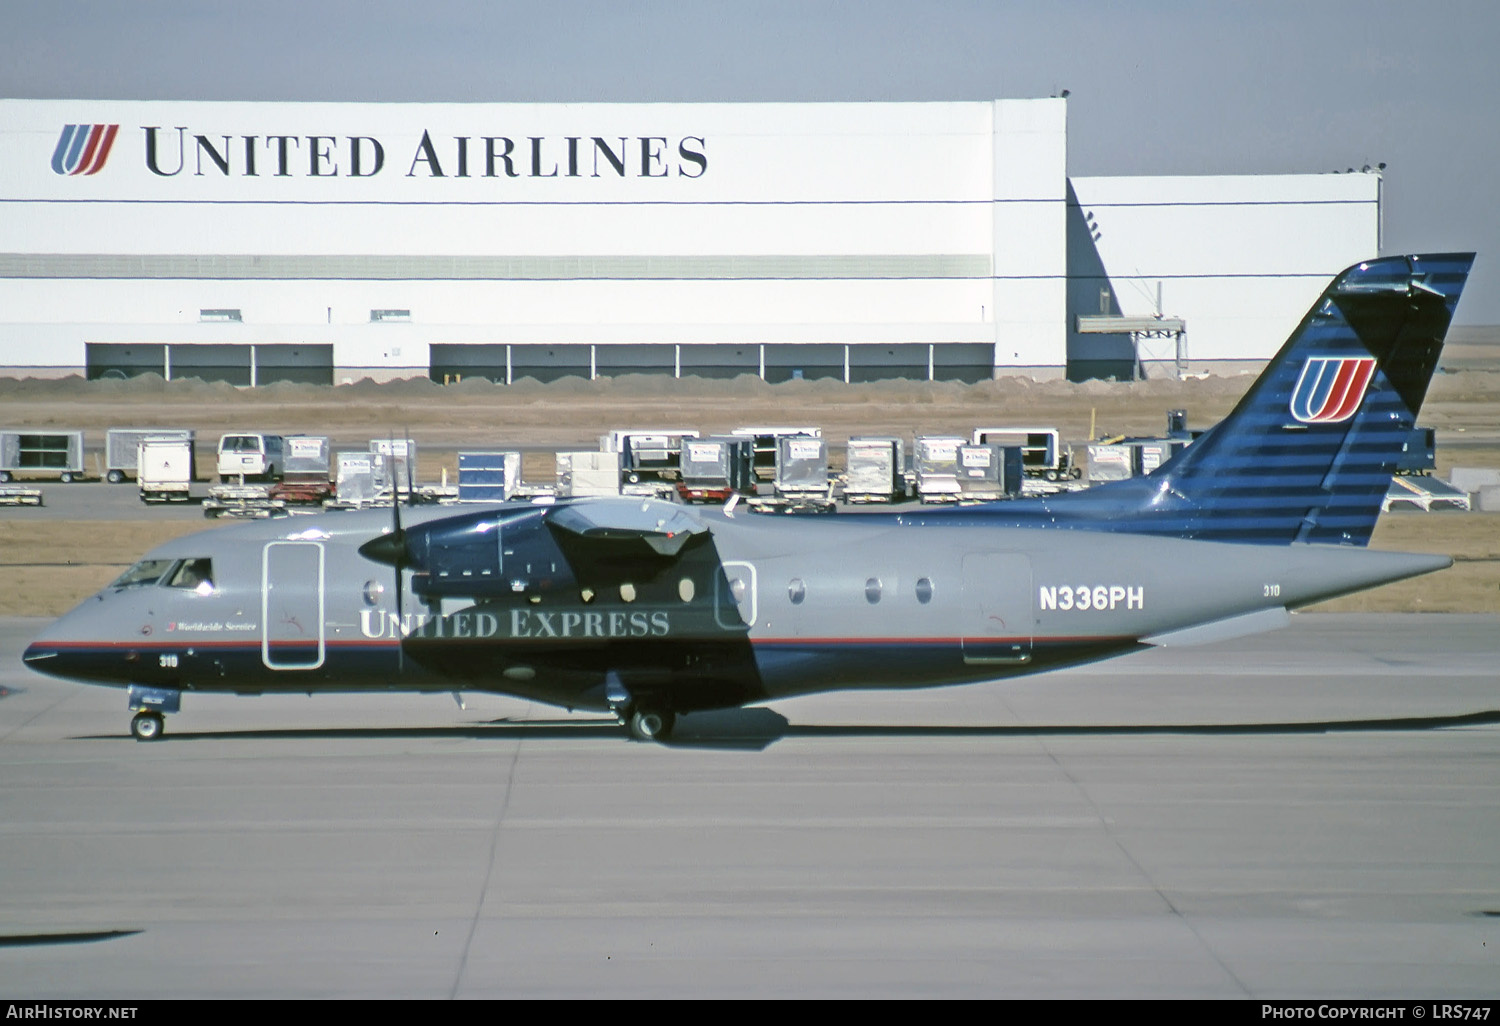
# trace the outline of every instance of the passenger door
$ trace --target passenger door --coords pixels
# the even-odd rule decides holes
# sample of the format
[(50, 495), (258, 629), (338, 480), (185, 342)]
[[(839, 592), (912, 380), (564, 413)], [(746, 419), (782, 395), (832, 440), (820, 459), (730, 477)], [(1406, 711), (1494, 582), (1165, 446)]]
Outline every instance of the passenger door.
[(962, 611), (962, 646), (964, 662), (970, 664), (1024, 664), (1032, 659), (1033, 639), (1032, 578), (1029, 556), (1017, 553), (981, 553), (966, 555), (963, 560)]
[(322, 542), (277, 541), (266, 544), (263, 551), (262, 584), (262, 655), (264, 665), (273, 670), (310, 670), (320, 668), (325, 659), (324, 601), (325, 554)]

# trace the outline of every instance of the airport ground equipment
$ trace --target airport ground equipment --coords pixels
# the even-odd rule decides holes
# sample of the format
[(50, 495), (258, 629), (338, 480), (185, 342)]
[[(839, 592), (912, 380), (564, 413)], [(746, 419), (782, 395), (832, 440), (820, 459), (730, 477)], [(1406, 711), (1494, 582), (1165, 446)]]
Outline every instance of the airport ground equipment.
[(675, 485), (679, 498), (686, 503), (720, 503), (728, 501), (732, 494), (752, 495), (755, 489), (752, 440), (743, 436), (720, 436), (703, 439), (685, 439), (681, 451), (681, 480)]
[(1087, 445), (1088, 479), (1090, 484), (1119, 480), (1150, 474), (1188, 444), (1185, 438), (1120, 438)]
[(1083, 469), (1074, 462), (1072, 447), (1062, 442), (1060, 434), (1056, 429), (1048, 427), (1024, 427), (990, 427), (975, 429), (971, 439), (973, 444), (996, 444), (1004, 446), (1019, 446), (1022, 451), (1024, 472), (1029, 476), (1057, 482), (1081, 478)]
[(1470, 493), (1432, 476), (1419, 474), (1398, 474), (1393, 476), (1382, 505), (1382, 512), (1397, 510), (1419, 510), (1426, 512), (1445, 510), (1471, 511), (1474, 507)]
[(751, 438), (752, 442), (754, 472), (757, 479), (763, 481), (775, 481), (780, 438), (790, 436), (804, 436), (822, 438), (822, 428), (811, 426), (781, 426), (751, 426), (733, 429), (732, 435)]
[(136, 475), (141, 500), (146, 503), (185, 501), (190, 499), (191, 484), (195, 478), (194, 469), (195, 450), (191, 439), (178, 437), (148, 437), (137, 442)]
[(517, 451), (485, 451), (481, 452), (458, 452), (457, 502), (499, 502), (512, 498), (520, 484), (521, 474), (521, 453)]
[(284, 499), (273, 498), (271, 494), (272, 485), (264, 482), (251, 483), (230, 483), (211, 486), (202, 504), (204, 516), (211, 519), (223, 517), (254, 519), (288, 515), (287, 504)]
[(321, 505), (333, 495), (333, 486), (330, 477), (330, 447), (328, 438), (320, 436), (290, 436), (285, 439), (285, 469), (281, 479), (272, 486), (269, 494), (272, 499), (279, 499), (290, 505)]
[(57, 431), (41, 432), (26, 430), (0, 430), (0, 483), (11, 482), (17, 475), (27, 477), (56, 475), (61, 483), (70, 483), (84, 478), (84, 433), (80, 431)]
[(923, 503), (953, 502), (958, 500), (961, 490), (958, 483), (958, 451), (966, 442), (965, 438), (954, 436), (920, 436), (915, 439), (914, 458), (917, 497)]
[(384, 480), (399, 493), (407, 492), (413, 487), (417, 477), (418, 450), (416, 440), (408, 438), (372, 439), (369, 443), (369, 451), (385, 458)]
[(0, 505), (7, 505), (16, 506), (27, 505), (42, 506), (44, 497), (41, 489), (32, 487), (11, 485), (0, 486)]
[[(118, 484), (130, 479), (137, 479), (140, 443), (150, 440), (187, 441), (192, 455), (192, 460), (196, 460), (196, 432), (190, 429), (160, 428), (111, 428), (106, 431), (104, 476), (107, 483)], [(195, 461), (190, 468), (191, 480), (197, 480)]]
[(577, 452), (561, 452), (556, 454), (557, 495), (562, 496), (596, 496), (619, 495), (621, 491), (620, 454), (616, 452), (602, 452), (581, 451)]
[(258, 432), (242, 432), (223, 435), (218, 442), (216, 472), (220, 483), (233, 482), (273, 481), (279, 479), (285, 468), (284, 439), (280, 435)]
[(679, 479), (681, 447), (686, 440), (699, 437), (699, 432), (692, 430), (670, 429), (616, 429), (600, 437), (600, 451), (619, 454), (623, 483), (633, 484), (652, 481), (675, 481)]
[(1019, 447), (988, 444), (968, 444), (958, 446), (955, 474), (958, 485), (958, 501), (965, 503), (994, 501), (1021, 494), (1024, 475), (1022, 469), (1022, 454)]
[(1397, 474), (1427, 475), (1436, 470), (1436, 449), (1435, 428), (1418, 426), (1410, 432), (1397, 465)]
[(846, 452), (843, 498), (850, 503), (883, 503), (905, 499), (907, 489), (904, 441), (898, 437), (856, 437), (848, 440)]
[(389, 501), (390, 495), (385, 457), (373, 452), (356, 452), (346, 451), (335, 454), (334, 495), (323, 504), (328, 508), (341, 509), (359, 509)]
[(774, 479), (775, 492), (778, 497), (795, 501), (821, 502), (830, 499), (831, 489), (827, 444), (821, 436), (789, 435), (778, 438), (778, 453)]

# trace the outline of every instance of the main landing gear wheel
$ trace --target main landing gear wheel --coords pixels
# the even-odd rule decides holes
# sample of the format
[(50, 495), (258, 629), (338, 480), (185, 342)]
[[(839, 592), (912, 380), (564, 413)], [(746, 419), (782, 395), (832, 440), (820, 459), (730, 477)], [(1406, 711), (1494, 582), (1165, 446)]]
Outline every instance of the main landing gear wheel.
[(642, 741), (664, 741), (669, 738), (675, 725), (675, 714), (669, 711), (639, 710), (631, 713), (628, 720), (628, 729), (634, 739)]
[(154, 712), (144, 711), (136, 714), (132, 719), (130, 729), (133, 736), (139, 741), (156, 741), (162, 737), (164, 730), (164, 720), (161, 714)]

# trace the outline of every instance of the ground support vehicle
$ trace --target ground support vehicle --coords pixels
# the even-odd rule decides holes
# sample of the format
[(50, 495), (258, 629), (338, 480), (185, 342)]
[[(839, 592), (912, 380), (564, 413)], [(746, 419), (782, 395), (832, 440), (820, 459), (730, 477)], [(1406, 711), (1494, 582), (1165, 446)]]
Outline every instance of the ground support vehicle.
[(217, 451), (216, 473), (221, 483), (278, 480), (285, 469), (284, 438), (279, 435), (256, 432), (221, 435)]
[(61, 483), (70, 483), (84, 479), (83, 431), (59, 431), (41, 432), (26, 430), (0, 430), (0, 484), (11, 482), (16, 476), (56, 475)]
[(136, 475), (141, 500), (146, 503), (189, 501), (194, 472), (193, 467), (195, 455), (192, 442), (188, 438), (150, 438), (137, 442)]
[(1026, 475), (1054, 482), (1080, 479), (1083, 469), (1075, 463), (1072, 446), (1062, 442), (1060, 432), (1052, 427), (991, 427), (975, 429), (971, 439), (972, 444), (997, 444), (1003, 446), (1019, 446), (1022, 451), (1023, 469)]
[(188, 444), (190, 455), (190, 481), (196, 481), (196, 432), (189, 429), (161, 428), (111, 428), (106, 431), (103, 478), (109, 483), (117, 484), (133, 478), (137, 478), (139, 465), (139, 448), (141, 443), (147, 441), (182, 441)]

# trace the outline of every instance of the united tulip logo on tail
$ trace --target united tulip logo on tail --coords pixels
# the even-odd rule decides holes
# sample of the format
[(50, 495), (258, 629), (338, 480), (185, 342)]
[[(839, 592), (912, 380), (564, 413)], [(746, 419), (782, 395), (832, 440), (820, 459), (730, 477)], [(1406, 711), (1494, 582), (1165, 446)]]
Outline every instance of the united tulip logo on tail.
[(102, 169), (107, 159), (119, 128), (118, 124), (105, 125), (94, 124), (90, 125), (67, 125), (63, 128), (51, 161), (52, 170), (59, 175), (93, 175)]
[(1313, 357), (1305, 362), (1291, 399), (1290, 410), (1295, 419), (1303, 423), (1331, 424), (1349, 420), (1358, 409), (1374, 373), (1376, 361), (1373, 357), (1346, 358), (1340, 357)]

